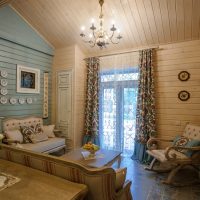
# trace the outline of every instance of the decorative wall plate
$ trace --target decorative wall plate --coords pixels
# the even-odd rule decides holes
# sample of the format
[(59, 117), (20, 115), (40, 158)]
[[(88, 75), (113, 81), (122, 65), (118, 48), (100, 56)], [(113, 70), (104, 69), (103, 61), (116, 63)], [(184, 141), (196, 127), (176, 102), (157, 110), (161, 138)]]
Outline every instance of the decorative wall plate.
[(178, 75), (179, 80), (183, 81), (187, 81), (190, 77), (190, 73), (189, 73), (186, 71), (181, 71)]
[(182, 101), (187, 101), (190, 97), (190, 93), (184, 90), (182, 92), (181, 90), (178, 94), (178, 98)]
[(3, 95), (7, 95), (8, 94), (8, 90), (5, 88), (1, 88), (0, 93)]
[(8, 82), (7, 79), (1, 79), (1, 85), (3, 86), (7, 86)]
[(6, 78), (8, 74), (6, 70), (1, 70), (1, 76), (5, 78)]
[(10, 103), (12, 104), (16, 104), (17, 103), (17, 99), (13, 97), (10, 98)]
[(0, 102), (3, 104), (6, 104), (7, 102), (7, 98), (3, 96), (3, 97), (0, 98)]
[(32, 104), (32, 102), (33, 102), (31, 97), (29, 97), (28, 99), (27, 97), (27, 102), (28, 104)]
[(18, 102), (19, 100), (19, 104), (24, 104), (25, 102), (25, 98), (21, 97), (22, 98), (19, 98)]

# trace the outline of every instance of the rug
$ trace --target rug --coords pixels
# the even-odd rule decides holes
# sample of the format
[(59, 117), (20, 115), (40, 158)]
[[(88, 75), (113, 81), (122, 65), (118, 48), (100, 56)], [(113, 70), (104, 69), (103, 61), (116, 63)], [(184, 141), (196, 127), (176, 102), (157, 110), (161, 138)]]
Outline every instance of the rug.
[(11, 186), (20, 181), (20, 178), (16, 177), (13, 176), (8, 174), (2, 173), (0, 173), (0, 191), (1, 191)]

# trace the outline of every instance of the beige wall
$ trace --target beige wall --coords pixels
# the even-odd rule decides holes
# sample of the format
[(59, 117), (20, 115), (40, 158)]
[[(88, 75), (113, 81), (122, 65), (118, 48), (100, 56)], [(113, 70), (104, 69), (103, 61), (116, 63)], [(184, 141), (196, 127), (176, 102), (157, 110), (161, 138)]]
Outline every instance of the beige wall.
[[(193, 41), (173, 44), (160, 46), (160, 49), (158, 50), (154, 59), (156, 82), (156, 119), (158, 136), (166, 138), (172, 138), (176, 135), (182, 133), (187, 122), (188, 122), (200, 125), (200, 40), (196, 40), (198, 41)], [(178, 92), (182, 90), (187, 90), (191, 96), (189, 100), (185, 102), (178, 100)], [(188, 71), (191, 76), (189, 80), (185, 82), (183, 82), (178, 79), (178, 73), (183, 70)]]
[(52, 85), (52, 123), (56, 123), (56, 72), (62, 70), (72, 69), (73, 71), (73, 93), (72, 100), (73, 104), (72, 113), (72, 122), (73, 120), (72, 129), (74, 137), (73, 144), (74, 147), (77, 147), (81, 145), (82, 137), (84, 126), (84, 113), (85, 91), (85, 85), (86, 79), (85, 75), (86, 75), (85, 71), (86, 69), (84, 65), (84, 55), (77, 45), (73, 45), (75, 46), (70, 46), (65, 48), (57, 49), (55, 50), (55, 54), (53, 62)]

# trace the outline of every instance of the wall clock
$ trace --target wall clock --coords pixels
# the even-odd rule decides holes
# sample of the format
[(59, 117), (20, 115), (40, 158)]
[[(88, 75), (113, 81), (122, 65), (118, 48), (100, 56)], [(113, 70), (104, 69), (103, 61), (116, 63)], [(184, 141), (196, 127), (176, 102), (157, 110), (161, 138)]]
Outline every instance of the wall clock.
[(182, 101), (187, 101), (190, 97), (190, 93), (184, 90), (182, 92), (181, 90), (178, 94), (178, 98)]
[(190, 77), (190, 73), (186, 71), (181, 71), (178, 75), (178, 79), (181, 81), (187, 81)]

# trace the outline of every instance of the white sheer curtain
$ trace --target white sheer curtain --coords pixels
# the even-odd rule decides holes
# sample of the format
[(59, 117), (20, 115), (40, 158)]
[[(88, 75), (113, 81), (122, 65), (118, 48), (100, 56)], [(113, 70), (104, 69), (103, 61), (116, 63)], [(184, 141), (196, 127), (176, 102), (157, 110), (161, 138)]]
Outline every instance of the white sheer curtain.
[(100, 83), (99, 108), (100, 112), (99, 119), (99, 132), (101, 147), (105, 149), (111, 149), (121, 151), (126, 155), (132, 155), (134, 148), (135, 127), (136, 111), (137, 90), (138, 78), (138, 59), (139, 55), (137, 51), (132, 53), (120, 54), (119, 55), (100, 57)]

